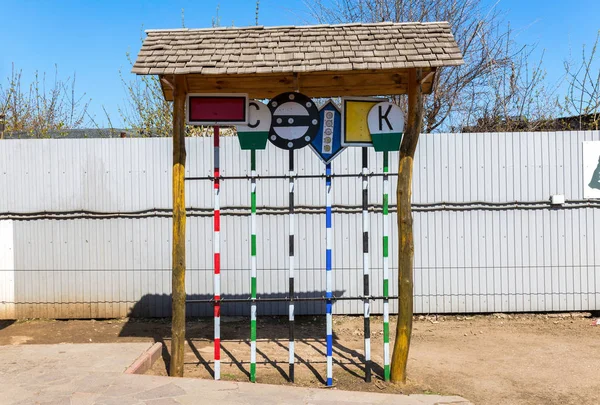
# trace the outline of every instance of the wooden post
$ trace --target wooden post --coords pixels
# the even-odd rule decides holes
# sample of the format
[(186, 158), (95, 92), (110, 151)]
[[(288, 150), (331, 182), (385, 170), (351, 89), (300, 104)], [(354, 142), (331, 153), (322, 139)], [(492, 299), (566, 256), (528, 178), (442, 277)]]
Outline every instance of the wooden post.
[(172, 326), (171, 359), (169, 369), (169, 376), (183, 377), (184, 368), (185, 316), (186, 303), (185, 280), (186, 262), (185, 243), (186, 219), (185, 196), (185, 165), (186, 159), (185, 136), (185, 115), (186, 85), (185, 78), (181, 76), (176, 76), (173, 91), (174, 96), (173, 111), (173, 228), (172, 261)]
[(423, 110), (422, 92), (421, 85), (422, 69), (411, 69), (409, 73), (408, 98), (408, 117), (406, 129), (400, 150), (398, 173), (397, 196), (399, 255), (398, 267), (399, 301), (397, 328), (391, 367), (391, 382), (406, 382), (406, 370), (412, 330), (413, 304), (413, 263), (414, 255), (413, 224), (411, 204), (411, 193), (414, 156), (422, 124)]

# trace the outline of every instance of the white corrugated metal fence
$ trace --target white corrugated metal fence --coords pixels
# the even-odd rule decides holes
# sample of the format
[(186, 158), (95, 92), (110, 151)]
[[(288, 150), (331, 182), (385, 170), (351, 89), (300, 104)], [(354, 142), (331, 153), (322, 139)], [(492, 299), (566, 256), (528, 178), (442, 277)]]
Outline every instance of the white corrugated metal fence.
[[(583, 141), (600, 141), (599, 132), (568, 132), (558, 133), (444, 134), (422, 135), (417, 152), (413, 185), (415, 236), (415, 313), (463, 312), (600, 310), (600, 200), (583, 200)], [(171, 139), (130, 139), (4, 140), (0, 144), (0, 319), (35, 317), (68, 318), (170, 315), (171, 210)], [(222, 267), (223, 297), (247, 298), (250, 292), (249, 180), (242, 178), (249, 174), (249, 152), (240, 150), (236, 138), (221, 139)], [(187, 176), (207, 179), (187, 182), (187, 289), (190, 300), (212, 297), (212, 181), (212, 140), (205, 138), (186, 139), (188, 151)], [(283, 297), (287, 292), (288, 190), (286, 178), (260, 179), (257, 186), (258, 225), (258, 296)], [(300, 296), (322, 296), (325, 289), (325, 201), (324, 178), (316, 177), (296, 180), (296, 288)], [(334, 294), (341, 297), (362, 295), (361, 177), (333, 178), (333, 264)], [(370, 177), (372, 295), (382, 294), (381, 243), (382, 177)], [(266, 151), (257, 151), (257, 172), (263, 176), (286, 176), (288, 153), (269, 145)], [(325, 167), (308, 147), (297, 152), (296, 163), (298, 175), (321, 175)], [(333, 162), (333, 174), (360, 173), (360, 149), (348, 149)], [(391, 241), (391, 295), (397, 294), (396, 214), (391, 212)], [(333, 306), (336, 313), (362, 313), (361, 301), (339, 301)], [(260, 303), (259, 315), (284, 313), (288, 310), (285, 303)], [(298, 313), (324, 313), (324, 304), (307, 301), (299, 305)], [(248, 315), (248, 304), (224, 304), (223, 313)], [(382, 173), (382, 157), (371, 150), (369, 156), (371, 172)], [(210, 315), (210, 305), (188, 305), (189, 315)], [(560, 207), (550, 206), (549, 197), (562, 193), (568, 202)], [(397, 154), (391, 154), (391, 174), (397, 170)], [(374, 302), (373, 313), (381, 312), (381, 302)], [(393, 191), (390, 204), (396, 204)], [(396, 177), (391, 177), (394, 192)]]

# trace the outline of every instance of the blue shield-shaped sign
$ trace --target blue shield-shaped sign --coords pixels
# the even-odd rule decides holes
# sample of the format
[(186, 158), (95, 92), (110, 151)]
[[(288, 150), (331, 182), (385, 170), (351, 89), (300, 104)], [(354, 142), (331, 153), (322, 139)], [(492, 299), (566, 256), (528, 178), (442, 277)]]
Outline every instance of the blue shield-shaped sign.
[(312, 141), (310, 146), (313, 150), (325, 164), (330, 163), (344, 149), (341, 144), (341, 112), (332, 100), (328, 100), (319, 110), (320, 118), (320, 125), (316, 136)]

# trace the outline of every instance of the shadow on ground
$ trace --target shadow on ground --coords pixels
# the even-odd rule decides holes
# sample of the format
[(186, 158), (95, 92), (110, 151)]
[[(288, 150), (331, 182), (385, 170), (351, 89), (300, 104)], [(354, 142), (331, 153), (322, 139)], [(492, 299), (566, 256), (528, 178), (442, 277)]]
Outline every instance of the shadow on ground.
[[(171, 333), (170, 315), (171, 311), (171, 297), (167, 295), (145, 295), (131, 310), (129, 319), (120, 332), (120, 337), (149, 337), (162, 344), (162, 356), (168, 372), (170, 361), (169, 349)], [(326, 383), (323, 375), (315, 368), (315, 364), (326, 363), (325, 322), (325, 302), (297, 302), (295, 306), (296, 312), (294, 330), (294, 338), (296, 345), (303, 344), (322, 357), (322, 361), (309, 360), (295, 351), (295, 362), (305, 366), (322, 384)], [(246, 345), (248, 350), (243, 360), (237, 358), (235, 354), (224, 345), (221, 346), (222, 353), (231, 359), (231, 363), (249, 378), (250, 374), (250, 365), (247, 360), (250, 349), (250, 324), (249, 320), (250, 302), (241, 303), (223, 303), (221, 310), (221, 336), (223, 343), (230, 341), (239, 341)], [(186, 308), (186, 340), (197, 361), (212, 377), (214, 373), (212, 366), (213, 355), (204, 353), (198, 348), (198, 343), (213, 342), (213, 303), (187, 303)], [(258, 339), (269, 341), (287, 352), (289, 335), (289, 323), (287, 315), (288, 303), (259, 302), (257, 322)], [(336, 341), (337, 337), (334, 332), (333, 354), (337, 365), (353, 376), (361, 379), (364, 375), (364, 355), (356, 350), (345, 346)], [(257, 356), (262, 362), (277, 371), (283, 378), (288, 379), (288, 361), (276, 360), (258, 347)], [(187, 300), (209, 300), (213, 296), (203, 295), (188, 295)], [(383, 370), (378, 364), (372, 364), (373, 375), (383, 377)], [(166, 317), (153, 319), (143, 318), (150, 313), (157, 313), (156, 308), (160, 308), (160, 313)], [(296, 295), (300, 297), (324, 296), (324, 292), (313, 292)], [(265, 298), (284, 298), (285, 294), (262, 295)], [(228, 295), (223, 298), (246, 299), (246, 295)], [(334, 296), (343, 296), (344, 291), (335, 291)], [(201, 306), (200, 310), (193, 309)]]
[(16, 322), (15, 320), (0, 320), (0, 330), (1, 330), (8, 327)]

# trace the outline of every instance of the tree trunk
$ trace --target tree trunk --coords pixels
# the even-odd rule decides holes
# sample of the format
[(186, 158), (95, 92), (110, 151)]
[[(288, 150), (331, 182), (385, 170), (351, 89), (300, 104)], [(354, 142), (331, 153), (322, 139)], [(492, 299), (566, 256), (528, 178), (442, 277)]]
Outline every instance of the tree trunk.
[(185, 137), (185, 111), (186, 89), (185, 78), (176, 75), (174, 88), (173, 119), (173, 228), (172, 261), (172, 326), (171, 359), (169, 367), (169, 376), (183, 377), (184, 368), (185, 318), (185, 303), (186, 299), (185, 284), (186, 259), (185, 250), (186, 213), (185, 202), (185, 166), (186, 160)]
[(399, 255), (398, 282), (399, 300), (398, 317), (395, 342), (391, 365), (391, 382), (406, 382), (406, 372), (412, 329), (413, 305), (413, 268), (414, 252), (413, 225), (411, 203), (412, 180), (414, 156), (421, 128), (423, 117), (423, 105), (421, 85), (422, 73), (421, 69), (412, 69), (409, 74), (408, 97), (408, 116), (406, 128), (400, 150), (397, 190), (397, 198)]

